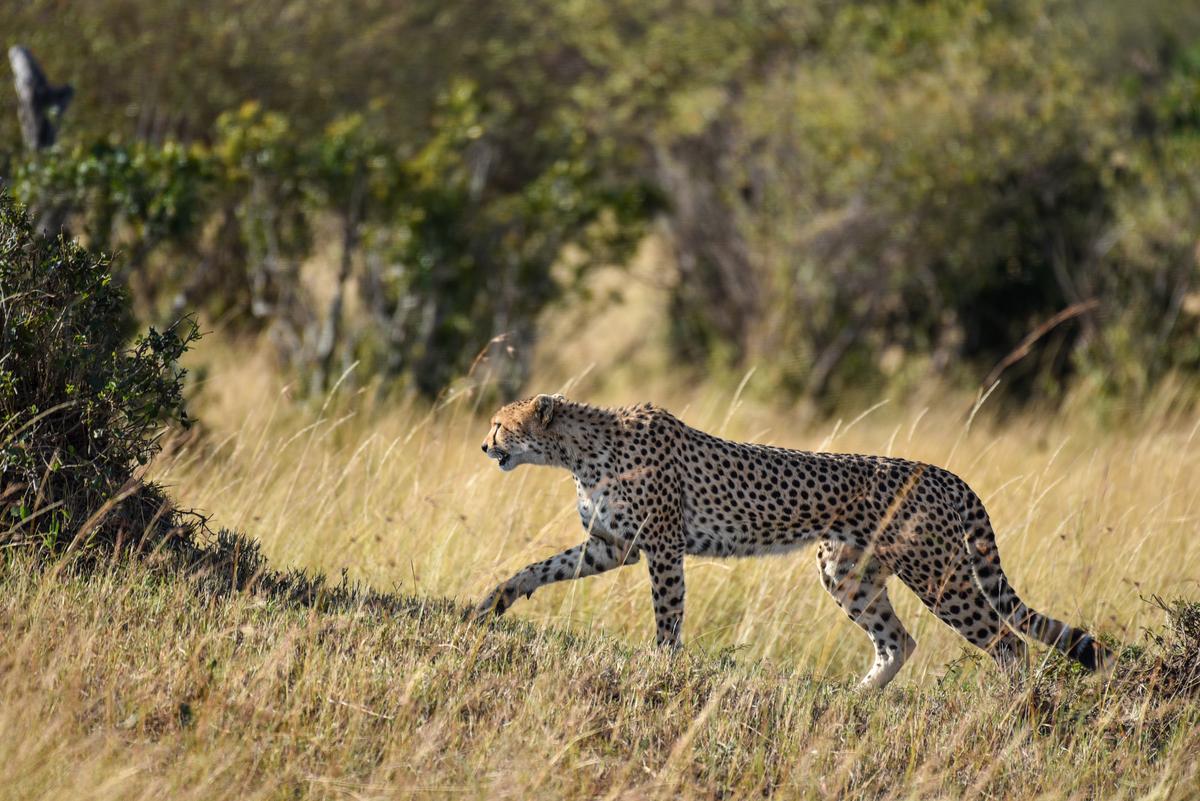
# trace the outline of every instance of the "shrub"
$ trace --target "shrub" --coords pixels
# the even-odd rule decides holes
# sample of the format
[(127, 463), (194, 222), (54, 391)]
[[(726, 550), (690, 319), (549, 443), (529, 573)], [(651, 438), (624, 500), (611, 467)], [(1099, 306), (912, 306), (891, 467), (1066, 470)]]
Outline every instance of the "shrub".
[(126, 293), (111, 278), (108, 258), (95, 255), (62, 238), (53, 239), (37, 234), (24, 211), (0, 195), (0, 515), (0, 543), (35, 542), (51, 553), (91, 544), (117, 546), (179, 536), (177, 517), (163, 493), (139, 479), (135, 470), (157, 452), (164, 421), (188, 424), (182, 393), (184, 371), (176, 363), (198, 334), (189, 319), (160, 332), (153, 329), (129, 343), (134, 326)]

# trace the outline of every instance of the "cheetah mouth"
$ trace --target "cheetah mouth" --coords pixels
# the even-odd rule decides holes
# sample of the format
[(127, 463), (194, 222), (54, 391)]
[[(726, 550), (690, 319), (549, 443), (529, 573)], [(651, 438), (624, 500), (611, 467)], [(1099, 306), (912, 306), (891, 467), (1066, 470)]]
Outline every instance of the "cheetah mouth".
[(493, 449), (489, 454), (490, 457), (496, 460), (499, 467), (506, 470), (511, 458), (511, 454), (506, 451), (498, 449)]

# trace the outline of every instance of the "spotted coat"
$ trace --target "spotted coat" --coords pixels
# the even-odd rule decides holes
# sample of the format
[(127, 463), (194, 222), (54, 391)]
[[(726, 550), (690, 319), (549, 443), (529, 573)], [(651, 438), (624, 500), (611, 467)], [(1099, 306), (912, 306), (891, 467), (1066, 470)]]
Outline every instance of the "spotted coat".
[(585, 542), (516, 573), (475, 608), (476, 617), (505, 612), (517, 598), (550, 583), (592, 575), (647, 558), (659, 645), (679, 647), (684, 613), (684, 555), (739, 556), (786, 552), (814, 542), (821, 582), (845, 612), (872, 639), (876, 659), (861, 683), (880, 688), (892, 679), (915, 646), (889, 602), (885, 580), (894, 573), (944, 622), (1009, 669), (1025, 662), (1025, 646), (1016, 631), (1053, 646), (1092, 669), (1108, 665), (1112, 654), (1086, 632), (1036, 612), (1020, 600), (1002, 572), (991, 525), (979, 497), (958, 476), (936, 466), (898, 458), (809, 452), (728, 441), (693, 428), (651, 403), (611, 410), (573, 402), (559, 396), (541, 395), (502, 407), (494, 417), (482, 450), (506, 471), (524, 463), (565, 467), (574, 475)]

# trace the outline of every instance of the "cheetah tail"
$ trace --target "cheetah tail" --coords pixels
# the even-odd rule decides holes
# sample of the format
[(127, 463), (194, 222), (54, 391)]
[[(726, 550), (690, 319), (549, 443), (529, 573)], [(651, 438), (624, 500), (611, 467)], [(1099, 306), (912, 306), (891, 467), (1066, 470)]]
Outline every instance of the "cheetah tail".
[(1085, 631), (1043, 614), (1026, 605), (1018, 596), (1009, 583), (1001, 567), (993, 531), (981, 504), (976, 498), (975, 509), (966, 510), (966, 542), (972, 563), (972, 572), (975, 580), (988, 601), (1008, 624), (1018, 631), (1060, 651), (1092, 672), (1107, 672), (1116, 661), (1113, 652)]

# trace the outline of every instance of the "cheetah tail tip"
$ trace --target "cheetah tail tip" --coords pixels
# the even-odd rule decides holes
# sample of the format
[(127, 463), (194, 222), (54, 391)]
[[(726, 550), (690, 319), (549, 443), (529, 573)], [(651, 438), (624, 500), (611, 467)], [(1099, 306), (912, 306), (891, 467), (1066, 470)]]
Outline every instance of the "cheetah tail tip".
[(1112, 650), (1104, 645), (1089, 634), (1084, 634), (1070, 651), (1069, 656), (1080, 663), (1084, 668), (1094, 673), (1109, 673), (1115, 664), (1115, 655)]

